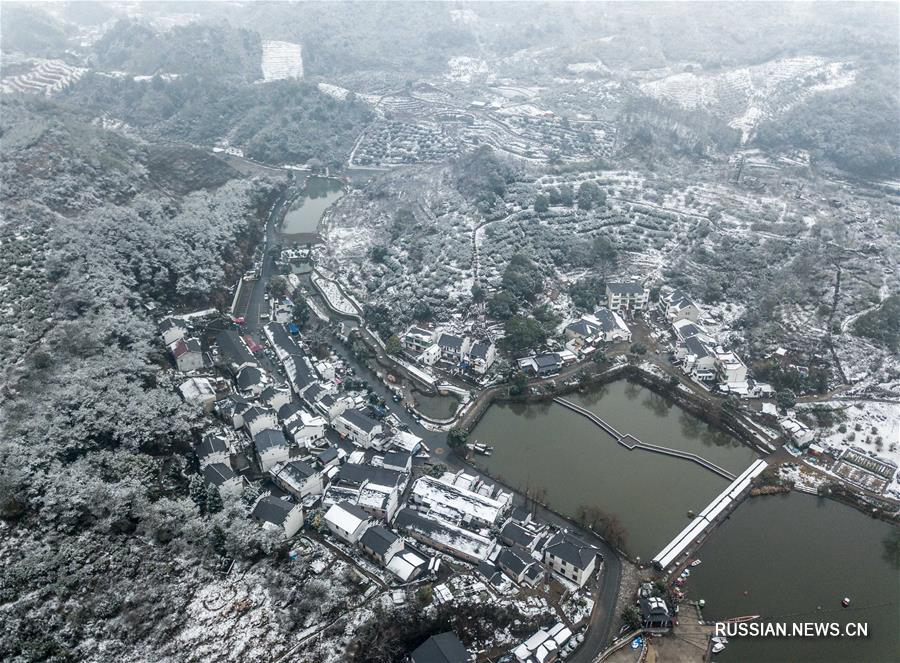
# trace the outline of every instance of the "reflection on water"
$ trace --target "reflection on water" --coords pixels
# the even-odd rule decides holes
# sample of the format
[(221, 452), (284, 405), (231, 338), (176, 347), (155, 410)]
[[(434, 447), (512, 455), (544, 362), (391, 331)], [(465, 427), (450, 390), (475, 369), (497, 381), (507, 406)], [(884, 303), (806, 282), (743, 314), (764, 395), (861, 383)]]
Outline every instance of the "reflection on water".
[[(725, 651), (715, 658), (722, 663), (768, 663), (772, 661), (814, 662), (827, 661), (896, 661), (898, 652), (898, 618), (900, 614), (900, 529), (833, 501), (798, 493), (747, 499), (701, 549), (702, 565), (694, 569), (687, 583), (688, 599), (705, 599), (704, 616), (712, 620), (759, 614), (764, 621), (809, 622), (866, 622), (870, 626), (868, 638), (731, 638)], [(844, 610), (839, 603), (844, 596), (851, 598), (851, 606)]]
[[(493, 473), (519, 489), (545, 489), (547, 502), (556, 509), (574, 517), (584, 508), (598, 509), (617, 518), (627, 532), (628, 550), (648, 560), (687, 523), (687, 510), (700, 511), (729, 483), (720, 476), (689, 462), (644, 451), (629, 451), (585, 418), (554, 403), (492, 405), (472, 433), (472, 438), (495, 447), (493, 456), (475, 459)], [(699, 454), (738, 474), (756, 457), (752, 451), (724, 433), (720, 433), (645, 388), (621, 381), (587, 393), (566, 397), (600, 415), (623, 433), (631, 433), (643, 440)], [(691, 423), (686, 434), (684, 422)]]
[(334, 202), (342, 196), (342, 185), (340, 181), (332, 178), (309, 176), (306, 182), (303, 194), (295, 201), (286, 215), (282, 227), (282, 232), (286, 234), (309, 233), (316, 233), (321, 218), (326, 209)]
[(440, 420), (448, 419), (454, 415), (459, 404), (459, 400), (455, 397), (451, 395), (428, 395), (417, 392), (413, 393), (416, 404), (416, 409), (422, 414), (430, 418)]

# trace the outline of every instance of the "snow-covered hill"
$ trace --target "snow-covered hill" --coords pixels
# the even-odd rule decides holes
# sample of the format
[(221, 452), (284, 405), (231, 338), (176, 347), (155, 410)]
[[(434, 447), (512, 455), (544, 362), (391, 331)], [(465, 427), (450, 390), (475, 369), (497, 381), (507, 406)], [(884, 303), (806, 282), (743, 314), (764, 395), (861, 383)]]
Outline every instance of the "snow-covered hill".
[(760, 65), (738, 68), (714, 74), (686, 72), (670, 75), (641, 84), (641, 89), (650, 96), (675, 102), (687, 108), (702, 108), (728, 120), (731, 126), (741, 130), (745, 141), (751, 137), (760, 121), (778, 114), (808, 96), (817, 92), (848, 86), (855, 81), (855, 71), (850, 63), (845, 61), (829, 61), (821, 57), (806, 56), (774, 60)]

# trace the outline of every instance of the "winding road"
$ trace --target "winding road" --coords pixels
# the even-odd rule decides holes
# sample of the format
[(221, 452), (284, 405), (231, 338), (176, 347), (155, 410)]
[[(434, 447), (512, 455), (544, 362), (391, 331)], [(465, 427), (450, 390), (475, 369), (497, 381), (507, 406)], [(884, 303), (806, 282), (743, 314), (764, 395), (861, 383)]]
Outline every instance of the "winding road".
[[(568, 660), (574, 663), (591, 663), (606, 646), (615, 617), (615, 611), (622, 571), (622, 564), (617, 552), (593, 532), (571, 522), (538, 504), (535, 515), (541, 520), (569, 530), (598, 549), (603, 558), (602, 574), (590, 582), (595, 606), (581, 646)], [(264, 234), (260, 276), (252, 291), (245, 318), (245, 328), (257, 341), (261, 341), (260, 313), (267, 304), (265, 297), (267, 284), (275, 272), (275, 257), (269, 253), (278, 238), (278, 226), (287, 210), (293, 187), (288, 186), (277, 198), (268, 212)], [(446, 433), (429, 431), (420, 425), (412, 415), (402, 408), (396, 408), (394, 412), (412, 433), (422, 438), (430, 450), (430, 461), (442, 463), (454, 470), (464, 469), (467, 473), (477, 475), (492, 483), (497, 482), (465, 462), (449, 449)], [(365, 380), (377, 394), (390, 404), (393, 395), (372, 370), (353, 356), (337, 339), (333, 338), (332, 346), (339, 356), (356, 371), (358, 377)], [(525, 504), (525, 498), (512, 488), (517, 504)]]
[[(598, 582), (594, 578), (592, 589), (595, 606), (581, 647), (567, 659), (572, 663), (590, 663), (605, 649), (616, 616), (615, 612), (622, 572), (622, 564), (617, 552), (593, 532), (570, 522), (539, 504), (536, 509), (536, 518), (556, 526), (567, 528), (582, 539), (598, 548), (603, 558), (603, 569)], [(430, 451), (430, 461), (442, 463), (452, 470), (464, 470), (468, 473), (480, 476), (490, 483), (497, 483), (495, 479), (489, 477), (457, 456), (448, 446), (446, 433), (429, 431), (421, 426), (412, 415), (402, 408), (396, 408), (392, 410), (409, 429), (412, 433), (422, 438)], [(392, 394), (371, 369), (354, 357), (336, 338), (331, 346), (342, 359), (356, 371), (357, 377), (366, 381), (378, 395), (390, 404)], [(508, 488), (515, 494), (515, 504), (525, 505), (526, 499), (513, 488)]]

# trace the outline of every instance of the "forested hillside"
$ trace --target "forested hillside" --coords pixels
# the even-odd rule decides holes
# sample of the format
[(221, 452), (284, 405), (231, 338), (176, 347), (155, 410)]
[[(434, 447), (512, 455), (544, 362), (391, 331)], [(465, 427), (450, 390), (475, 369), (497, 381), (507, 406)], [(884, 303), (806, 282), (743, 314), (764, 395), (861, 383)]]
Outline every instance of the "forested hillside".
[(340, 101), (320, 92), (315, 85), (295, 80), (277, 81), (260, 85), (235, 84), (219, 79), (188, 76), (166, 81), (159, 77), (143, 81), (89, 74), (64, 99), (68, 103), (114, 117), (154, 136), (206, 144), (225, 138), (242, 147), (247, 155), (271, 163), (302, 163), (314, 157), (325, 163), (345, 161), (358, 134), (371, 118), (371, 112), (366, 105), (352, 98)]
[(900, 137), (896, 130), (896, 109), (900, 102), (893, 67), (882, 69), (869, 68), (858, 85), (811, 96), (781, 117), (762, 124), (759, 128), (758, 142), (766, 147), (777, 148), (792, 146), (810, 150), (815, 159), (828, 161), (842, 169), (862, 177), (889, 178), (900, 176)]
[[(185, 453), (193, 439), (196, 415), (160, 377), (161, 365), (155, 325), (144, 305), (170, 306), (195, 300), (212, 301), (243, 266), (248, 245), (259, 229), (260, 212), (274, 186), (268, 181), (236, 181), (182, 197), (160, 196), (141, 161), (147, 155), (140, 145), (81, 122), (77, 115), (54, 119), (52, 104), (3, 103), (2, 152), (4, 191), (0, 232), (0, 304), (4, 312), (0, 466), (0, 620), (5, 625), (0, 640), (1, 660), (109, 660), (144, 647), (159, 648), (184, 625), (192, 587), (210, 574), (204, 561), (216, 547), (238, 558), (251, 558), (271, 549), (272, 538), (248, 519), (243, 503), (226, 503), (220, 512), (203, 516), (188, 494)], [(44, 127), (34, 116), (39, 110), (47, 120)]]
[(100, 69), (126, 71), (133, 74), (152, 75), (156, 73), (236, 78), (251, 81), (261, 78), (260, 62), (262, 50), (259, 34), (252, 31), (235, 28), (227, 24), (192, 23), (185, 26), (177, 26), (166, 32), (156, 31), (143, 24), (130, 21), (120, 21), (111, 30), (107, 31), (93, 48), (93, 64)]

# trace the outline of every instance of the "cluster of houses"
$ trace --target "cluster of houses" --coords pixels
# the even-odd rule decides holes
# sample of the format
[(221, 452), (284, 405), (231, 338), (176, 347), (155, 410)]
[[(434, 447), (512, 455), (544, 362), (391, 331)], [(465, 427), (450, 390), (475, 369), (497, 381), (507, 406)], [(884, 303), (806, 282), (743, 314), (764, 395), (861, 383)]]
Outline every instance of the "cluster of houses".
[[(274, 320), (263, 327), (268, 350), (233, 328), (218, 332), (207, 359), (225, 376), (211, 379), (192, 376), (182, 391), (201, 392), (204, 379), (212, 385), (212, 408), (221, 421), (204, 435), (195, 449), (203, 479), (223, 495), (239, 495), (251, 485), (260, 486), (250, 514), (264, 527), (281, 531), (286, 538), (295, 535), (315, 514), (312, 523), (359, 550), (405, 583), (439, 568), (441, 554), (470, 563), (494, 586), (536, 587), (553, 574), (574, 588), (582, 587), (602, 563), (598, 550), (567, 533), (534, 521), (527, 510), (513, 507), (513, 494), (464, 471), (425, 474), (413, 480), (413, 459), (424, 448), (421, 438), (374, 415), (361, 396), (342, 390), (334, 363), (311, 355), (300, 334)], [(467, 356), (472, 361), (473, 346), (468, 339), (435, 332), (433, 346), (456, 348), (453, 358)], [(164, 341), (174, 340), (174, 329), (187, 335), (187, 327), (166, 321), (159, 328)], [(279, 375), (273, 375), (264, 355), (279, 365)], [(495, 348), (489, 344), (483, 357), (492, 362)]]
[[(569, 650), (563, 648), (568, 644), (572, 648), (572, 630), (560, 621), (551, 626), (540, 629), (514, 649), (511, 658), (505, 659), (519, 663), (553, 663)], [(446, 632), (431, 637), (411, 653), (410, 658), (411, 663), (469, 663), (475, 659), (474, 655), (467, 652), (463, 644), (454, 632)]]
[(649, 290), (637, 283), (625, 282), (612, 282), (605, 285), (604, 306), (599, 307), (594, 313), (585, 315), (565, 326), (566, 349), (580, 356), (586, 356), (605, 344), (631, 342), (632, 334), (623, 317), (631, 317), (634, 313), (647, 309), (649, 300)]
[[(754, 385), (748, 378), (747, 367), (736, 353), (722, 347), (699, 323), (702, 312), (698, 305), (683, 291), (675, 289), (660, 297), (658, 309), (670, 325), (674, 340), (674, 357), (687, 376), (704, 385), (716, 385), (723, 391), (740, 395), (760, 395), (768, 389), (766, 385)], [(615, 282), (605, 284), (605, 306), (567, 325), (565, 331), (567, 349), (581, 356), (589, 354), (604, 344), (631, 341), (632, 335), (624, 319), (649, 308), (649, 290), (639, 282)]]
[(702, 311), (686, 294), (679, 290), (675, 290), (660, 297), (660, 310), (670, 324), (674, 339), (674, 355), (685, 374), (700, 383), (716, 385), (723, 391), (744, 396), (754, 395), (755, 392), (765, 389), (765, 385), (751, 386), (748, 380), (747, 367), (737, 354), (724, 348), (698, 323)]
[(426, 366), (436, 366), (451, 369), (461, 369), (472, 373), (477, 376), (484, 376), (496, 360), (496, 348), (492, 341), (473, 339), (466, 335), (461, 335), (438, 329), (428, 329), (418, 326), (412, 326), (399, 338), (404, 349), (419, 364)]

